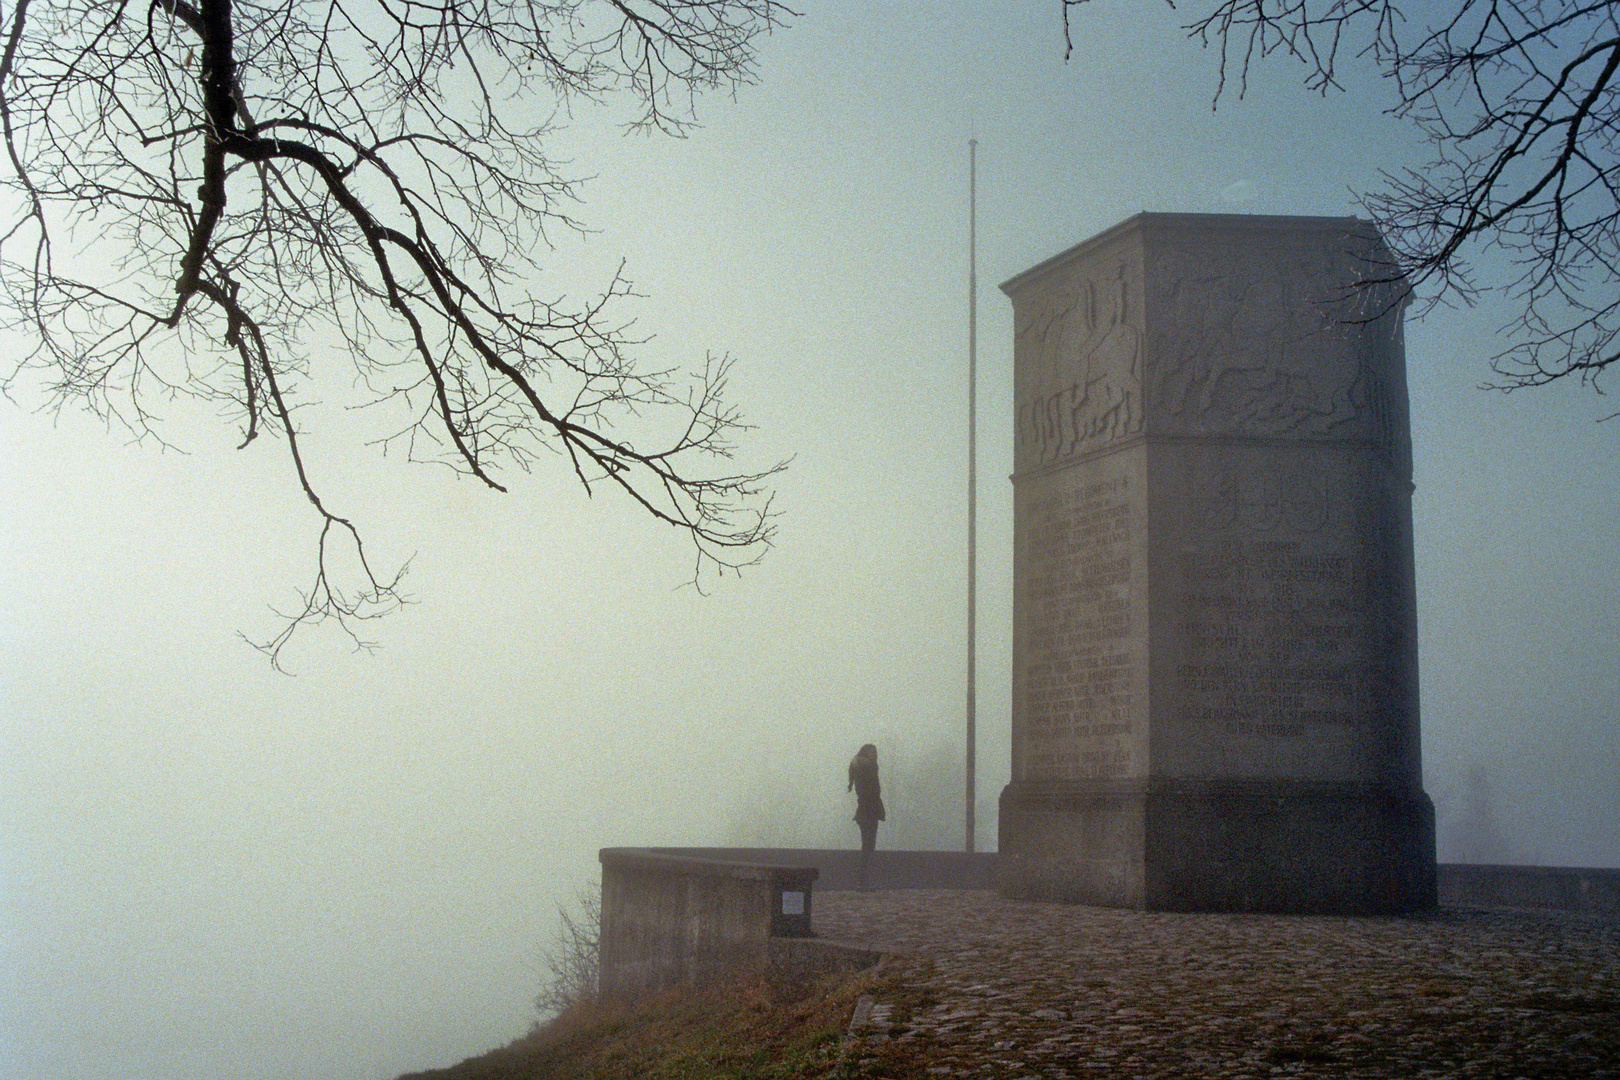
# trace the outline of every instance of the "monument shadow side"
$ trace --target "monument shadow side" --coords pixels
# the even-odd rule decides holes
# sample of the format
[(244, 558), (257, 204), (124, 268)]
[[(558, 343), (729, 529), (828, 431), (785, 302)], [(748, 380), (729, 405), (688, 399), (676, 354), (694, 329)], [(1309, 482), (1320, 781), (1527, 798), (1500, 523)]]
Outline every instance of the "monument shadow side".
[(1011, 897), (1164, 910), (1371, 914), (1433, 907), (1435, 899), (1433, 806), (1421, 789), (1409, 431), (1400, 282), (1356, 288), (1389, 273), (1390, 256), (1373, 227), (1356, 219), (1142, 213), (1005, 283), (1016, 322), (1015, 587), (1011, 782), (1002, 793), (999, 842), (1003, 893)]

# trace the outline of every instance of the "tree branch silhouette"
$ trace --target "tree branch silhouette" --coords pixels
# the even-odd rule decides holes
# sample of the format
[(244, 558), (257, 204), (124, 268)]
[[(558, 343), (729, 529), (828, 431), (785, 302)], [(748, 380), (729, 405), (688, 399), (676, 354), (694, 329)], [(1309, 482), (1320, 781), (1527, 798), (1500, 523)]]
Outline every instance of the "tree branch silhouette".
[(532, 288), (551, 229), (581, 230), (568, 210), (580, 186), (547, 155), (553, 121), (530, 122), (539, 101), (556, 110), (579, 98), (629, 103), (628, 129), (680, 135), (692, 124), (696, 95), (752, 81), (758, 40), (795, 14), (776, 0), (559, 0), (553, 3), (396, 0), (85, 0), (53, 5), (20, 0), (7, 12), (0, 64), (0, 125), (16, 209), (0, 228), (0, 278), (11, 328), (31, 344), (0, 376), (0, 391), (40, 380), (49, 407), (78, 404), (144, 438), (163, 440), (153, 403), (186, 396), (220, 408), (247, 447), (265, 433), (284, 440), (297, 482), (320, 520), (315, 583), (273, 636), (257, 643), (275, 663), (298, 627), (334, 619), (361, 645), (358, 624), (399, 607), (402, 572), (374, 573), (356, 525), (323, 502), (303, 448), (291, 398), (321, 384), (311, 358), (339, 358), (372, 403), (396, 403), (411, 419), (387, 438), (503, 492), (502, 469), (530, 469), (543, 452), (560, 456), (589, 492), (605, 485), (691, 538), (698, 574), (756, 562), (773, 538), (770, 480), (785, 463), (747, 471), (730, 466), (744, 422), (724, 397), (731, 358), (708, 356), (690, 369), (639, 362), (646, 343), (617, 312), (634, 291), (621, 265), (598, 295), (583, 303), (543, 299)]

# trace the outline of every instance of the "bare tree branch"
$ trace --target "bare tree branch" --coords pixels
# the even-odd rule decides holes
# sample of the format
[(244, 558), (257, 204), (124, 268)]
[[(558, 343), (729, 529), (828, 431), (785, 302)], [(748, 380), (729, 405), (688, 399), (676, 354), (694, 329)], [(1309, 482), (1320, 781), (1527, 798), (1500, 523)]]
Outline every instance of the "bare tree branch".
[(552, 121), (532, 122), (537, 97), (555, 114), (580, 97), (630, 103), (629, 128), (683, 134), (699, 92), (738, 87), (754, 78), (756, 42), (794, 14), (775, 0), (436, 0), (71, 0), (43, 5), (19, 0), (6, 14), (0, 66), (0, 129), (18, 209), (0, 227), (0, 276), (10, 328), (31, 345), (0, 377), (0, 392), (42, 378), (49, 407), (76, 403), (145, 437), (161, 439), (154, 402), (187, 396), (222, 408), (247, 447), (266, 431), (284, 439), (297, 481), (320, 520), (315, 584), (263, 647), (274, 662), (297, 627), (330, 618), (349, 630), (401, 605), (400, 576), (374, 573), (355, 525), (323, 502), (306, 461), (290, 398), (312, 382), (312, 356), (343, 359), (373, 404), (399, 407), (409, 419), (387, 437), (503, 492), (502, 469), (529, 469), (544, 450), (562, 455), (589, 492), (604, 482), (692, 539), (700, 572), (755, 562), (773, 537), (769, 482), (783, 464), (747, 472), (728, 467), (744, 422), (723, 397), (730, 361), (707, 358), (687, 377), (678, 366), (637, 363), (644, 344), (617, 310), (634, 293), (621, 268), (597, 297), (581, 305), (541, 298), (533, 289), (550, 230), (580, 228), (568, 211), (579, 187), (544, 152)]
[[(1509, 346), (1492, 360), (1497, 379), (1487, 385), (1507, 391), (1574, 378), (1601, 392), (1600, 376), (1620, 359), (1620, 7), (1620, 0), (1452, 0), (1419, 30), (1393, 0), (1167, 0), (1174, 9), (1189, 11), (1188, 35), (1220, 51), (1216, 103), (1233, 77), (1242, 96), (1252, 64), (1280, 53), (1304, 64), (1306, 85), (1321, 92), (1341, 88), (1336, 74), (1341, 55), (1368, 62), (1397, 89), (1394, 114), (1414, 123), (1429, 139), (1435, 156), (1424, 168), (1384, 174), (1385, 187), (1364, 196), (1361, 204), (1385, 236), (1398, 262), (1390, 279), (1403, 276), (1432, 303), (1476, 300), (1483, 289), (1469, 260), (1470, 253), (1497, 252), (1513, 270), (1488, 286), (1514, 301), (1516, 314), (1502, 331)], [(1071, 32), (1071, 10), (1088, 0), (1063, 0), (1066, 42)]]
[(535, 999), (536, 1010), (547, 1020), (554, 1019), (577, 1007), (588, 1006), (596, 1000), (600, 991), (599, 952), (601, 924), (601, 889), (599, 881), (595, 886), (582, 888), (576, 893), (575, 904), (577, 911), (558, 905), (558, 928), (550, 944), (542, 949), (542, 987)]

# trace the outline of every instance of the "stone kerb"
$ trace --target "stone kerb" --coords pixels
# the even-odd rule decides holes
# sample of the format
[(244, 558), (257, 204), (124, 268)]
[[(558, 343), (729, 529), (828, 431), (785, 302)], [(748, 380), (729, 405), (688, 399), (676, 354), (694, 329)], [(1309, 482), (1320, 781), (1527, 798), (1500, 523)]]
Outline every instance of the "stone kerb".
[(773, 969), (773, 956), (798, 957), (805, 951), (772, 946), (774, 941), (811, 938), (812, 888), (818, 872), (814, 867), (757, 864), (666, 853), (655, 849), (613, 848), (601, 849), (602, 887), (600, 954), (601, 992), (608, 997), (623, 997), (676, 986), (696, 986), (783, 976)]

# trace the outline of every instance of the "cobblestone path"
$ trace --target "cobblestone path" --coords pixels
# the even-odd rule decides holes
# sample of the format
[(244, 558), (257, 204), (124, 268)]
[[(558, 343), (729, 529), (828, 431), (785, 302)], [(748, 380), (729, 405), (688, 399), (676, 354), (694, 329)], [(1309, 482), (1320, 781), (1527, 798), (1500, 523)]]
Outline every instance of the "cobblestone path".
[(1170, 914), (1007, 901), (990, 892), (915, 891), (817, 893), (814, 920), (820, 936), (896, 949), (851, 1042), (847, 1059), (857, 1074), (992, 1077), (1483, 1077), (1620, 1078), (1620, 920), (1554, 914), (1451, 910), (1400, 919)]

